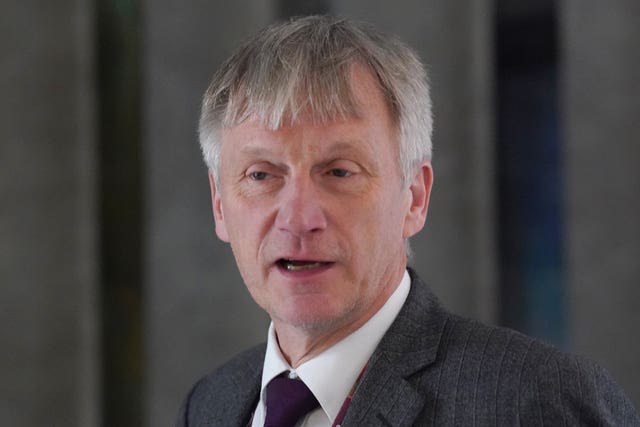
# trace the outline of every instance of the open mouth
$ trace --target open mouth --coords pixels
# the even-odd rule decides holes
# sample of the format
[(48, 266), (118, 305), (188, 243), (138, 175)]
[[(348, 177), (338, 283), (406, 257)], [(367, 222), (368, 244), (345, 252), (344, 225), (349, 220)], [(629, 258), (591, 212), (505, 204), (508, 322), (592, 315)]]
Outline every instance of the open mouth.
[(288, 271), (302, 271), (309, 270), (322, 267), (330, 264), (329, 262), (325, 262), (308, 260), (297, 260), (285, 259), (281, 259), (277, 261), (278, 266)]

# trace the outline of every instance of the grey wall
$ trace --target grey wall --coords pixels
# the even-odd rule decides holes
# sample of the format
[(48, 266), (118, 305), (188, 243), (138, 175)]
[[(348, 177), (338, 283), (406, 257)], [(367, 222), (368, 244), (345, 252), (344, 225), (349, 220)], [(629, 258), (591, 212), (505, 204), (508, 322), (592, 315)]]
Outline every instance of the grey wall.
[(571, 326), (572, 347), (600, 361), (626, 389), (640, 408), (640, 341), (637, 336), (640, 322), (640, 196), (640, 87), (638, 78), (640, 72), (640, 3), (634, 0), (619, 0), (605, 3), (595, 0), (571, 0), (565, 2), (563, 10), (566, 94), (565, 98), (568, 186), (567, 191)]
[(25, 0), (3, 8), (0, 18), (0, 92), (2, 96), (0, 103), (0, 336), (3, 344), (0, 353), (0, 424), (10, 426), (73, 425), (94, 426), (98, 415), (98, 362), (95, 228), (94, 185), (94, 151), (91, 66), (92, 62), (90, 12), (84, 4), (72, 1), (52, 2)]

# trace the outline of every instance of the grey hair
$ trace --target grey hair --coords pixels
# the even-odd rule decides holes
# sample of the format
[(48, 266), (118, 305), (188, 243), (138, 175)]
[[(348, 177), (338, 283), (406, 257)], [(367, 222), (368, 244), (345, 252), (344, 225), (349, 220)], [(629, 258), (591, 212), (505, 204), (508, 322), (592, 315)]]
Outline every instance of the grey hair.
[(220, 134), (222, 129), (236, 126), (251, 116), (257, 117), (267, 128), (276, 130), (286, 122), (293, 124), (299, 122), (304, 114), (309, 113), (314, 121), (324, 123), (338, 119), (358, 116), (358, 109), (350, 85), (350, 67), (356, 63), (367, 67), (378, 82), (399, 136), (399, 149), (398, 158), (404, 182), (410, 181), (417, 167), (423, 162), (431, 159), (432, 116), (428, 82), (425, 70), (417, 55), (399, 39), (382, 33), (369, 24), (328, 16), (307, 16), (269, 26), (244, 43), (216, 72), (204, 96), (199, 126), (200, 143), (205, 161), (218, 184), (221, 145)]

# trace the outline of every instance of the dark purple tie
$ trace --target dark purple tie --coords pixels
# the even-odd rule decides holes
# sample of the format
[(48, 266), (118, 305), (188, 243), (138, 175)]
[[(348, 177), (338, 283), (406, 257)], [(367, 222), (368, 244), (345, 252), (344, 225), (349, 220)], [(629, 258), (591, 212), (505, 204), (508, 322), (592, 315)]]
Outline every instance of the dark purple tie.
[(294, 427), (297, 421), (310, 411), (316, 408), (319, 404), (316, 398), (304, 383), (299, 378), (293, 379), (288, 378), (285, 373), (271, 380), (267, 386), (266, 391), (266, 403), (267, 409), (264, 427)]

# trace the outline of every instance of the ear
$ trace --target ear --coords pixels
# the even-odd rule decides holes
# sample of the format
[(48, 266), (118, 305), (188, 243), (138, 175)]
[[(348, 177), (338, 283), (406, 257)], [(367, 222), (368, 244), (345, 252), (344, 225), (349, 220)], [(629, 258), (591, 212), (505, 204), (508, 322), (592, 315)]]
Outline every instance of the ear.
[(409, 189), (410, 203), (405, 218), (403, 233), (403, 238), (407, 239), (420, 231), (423, 227), (426, 220), (430, 196), (433, 180), (433, 172), (430, 162), (424, 162), (414, 176), (410, 183)]
[(214, 177), (211, 171), (209, 171), (209, 178), (213, 213), (215, 225), (216, 233), (219, 239), (226, 242), (229, 242), (229, 239), (224, 218), (224, 217), (221, 199), (218, 189), (217, 189)]

